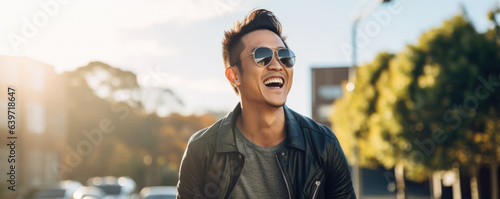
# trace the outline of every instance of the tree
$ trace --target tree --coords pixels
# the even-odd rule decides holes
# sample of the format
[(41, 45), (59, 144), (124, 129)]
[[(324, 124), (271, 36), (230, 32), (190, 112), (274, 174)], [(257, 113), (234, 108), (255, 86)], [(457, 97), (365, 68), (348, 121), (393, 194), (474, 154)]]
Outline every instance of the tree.
[[(398, 119), (403, 113), (394, 111), (397, 97), (405, 93), (397, 92), (403, 85), (403, 79), (397, 79), (404, 76), (393, 77), (396, 69), (390, 60), (394, 59), (394, 55), (389, 53), (379, 53), (373, 62), (358, 68), (358, 71), (354, 90), (350, 92), (345, 90), (344, 96), (336, 101), (334, 105), (336, 108), (331, 117), (334, 130), (346, 154), (350, 159), (351, 163), (356, 163), (357, 160), (361, 166), (372, 168), (380, 164), (387, 168), (397, 166), (396, 170), (400, 170), (405, 163), (403, 156), (407, 142), (399, 137), (403, 132), (403, 126)], [(396, 175), (399, 191), (399, 195), (404, 195), (404, 182), (402, 176)], [(352, 159), (355, 147), (357, 145), (358, 155), (358, 159)], [(387, 176), (388, 180), (392, 181), (392, 176)]]
[(70, 160), (81, 160), (68, 163), (68, 158), (64, 158), (64, 164), (71, 169), (64, 177), (85, 182), (89, 177), (109, 175), (120, 176), (130, 176), (136, 181), (139, 187), (147, 185), (176, 185), (178, 168), (189, 137), (195, 132), (214, 123), (217, 118), (210, 115), (195, 115), (185, 116), (173, 113), (165, 117), (160, 117), (152, 112), (145, 111), (148, 106), (154, 111), (166, 106), (174, 110), (170, 107), (182, 105), (182, 101), (169, 89), (161, 88), (144, 88), (138, 85), (136, 75), (131, 72), (121, 70), (100, 62), (92, 62), (85, 66), (62, 74), (67, 81), (66, 94), (68, 121), (68, 138), (67, 153), (71, 156)]
[[(484, 34), (477, 33), (471, 23), (460, 15), (444, 22), (442, 26), (428, 31), (423, 34), (416, 45), (408, 45), (406, 49), (396, 55), (381, 52), (373, 62), (360, 67), (353, 92), (346, 92), (344, 97), (334, 103), (336, 109), (332, 116), (333, 126), (348, 155), (353, 146), (352, 137), (357, 138), (361, 165), (383, 164), (386, 168), (399, 165), (404, 166), (408, 179), (423, 180), (434, 171), (456, 169), (474, 170), (479, 163), (484, 163), (486, 159), (498, 161), (498, 145), (490, 139), (500, 139), (494, 124), (498, 124), (499, 100), (500, 91), (493, 93), (493, 86), (500, 86), (499, 79), (500, 70), (499, 53), (499, 46)], [(484, 81), (492, 82), (489, 87), (485, 85)]]
[(478, 33), (469, 21), (459, 15), (449, 20), (444, 22), (442, 26), (424, 33), (420, 39), (418, 44), (414, 46), (409, 46), (407, 58), (413, 66), (409, 77), (413, 80), (409, 86), (405, 106), (400, 106), (400, 111), (409, 111), (404, 120), (409, 122), (405, 129), (405, 139), (411, 142), (420, 152), (413, 150), (408, 151), (407, 157), (414, 158), (420, 155), (418, 162), (424, 165), (430, 170), (447, 170), (453, 167), (469, 170), (477, 168), (478, 162), (473, 157), (485, 155), (485, 151), (480, 149), (484, 145), (470, 138), (486, 133), (470, 122), (485, 124), (487, 121), (478, 113), (484, 113), (485, 108), (491, 105), (498, 106), (498, 102), (492, 101), (493, 97), (486, 103), (480, 103), (479, 100), (487, 100), (477, 95), (485, 91), (480, 78), (493, 74), (498, 74), (498, 48), (482, 34)]

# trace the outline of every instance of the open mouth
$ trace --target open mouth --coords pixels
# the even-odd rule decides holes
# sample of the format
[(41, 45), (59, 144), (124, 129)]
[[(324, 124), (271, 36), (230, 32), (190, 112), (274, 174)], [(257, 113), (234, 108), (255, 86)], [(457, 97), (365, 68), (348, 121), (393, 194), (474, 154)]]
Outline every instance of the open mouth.
[(282, 88), (284, 84), (284, 79), (275, 77), (268, 79), (264, 81), (265, 86), (268, 87), (277, 87)]

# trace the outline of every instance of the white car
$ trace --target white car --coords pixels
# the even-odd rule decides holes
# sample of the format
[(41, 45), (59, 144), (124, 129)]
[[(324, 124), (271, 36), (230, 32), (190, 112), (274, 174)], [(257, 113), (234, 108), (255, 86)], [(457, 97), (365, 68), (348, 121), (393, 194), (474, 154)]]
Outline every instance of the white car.
[(18, 197), (21, 199), (45, 199), (49, 198), (54, 199), (71, 199), (73, 196), (74, 192), (82, 186), (80, 182), (68, 180), (64, 180), (66, 181), (61, 181), (56, 183), (43, 185), (36, 187), (32, 189), (26, 194), (22, 196)]
[(175, 186), (153, 186), (151, 187), (145, 187), (140, 191), (139, 196), (140, 194), (140, 199), (176, 199), (177, 189)]
[(104, 177), (93, 177), (88, 179), (87, 184), (88, 186), (92, 186), (100, 188), (105, 194), (105, 198), (120, 199), (127, 199), (131, 198), (135, 189), (136, 185), (135, 181), (129, 177), (120, 177), (106, 176)]
[(104, 191), (98, 187), (92, 186), (82, 186), (73, 194), (73, 198), (76, 199), (102, 199), (106, 196), (105, 195)]

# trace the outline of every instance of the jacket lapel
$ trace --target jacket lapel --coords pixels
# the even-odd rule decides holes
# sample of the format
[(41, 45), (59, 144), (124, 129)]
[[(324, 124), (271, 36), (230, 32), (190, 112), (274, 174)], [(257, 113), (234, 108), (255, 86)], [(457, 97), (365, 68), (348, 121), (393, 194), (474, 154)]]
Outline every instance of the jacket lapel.
[(212, 128), (219, 128), (218, 130), (216, 144), (216, 151), (219, 152), (235, 152), (239, 151), (237, 149), (235, 137), (235, 133), (233, 131), (236, 124), (236, 121), (238, 117), (241, 113), (241, 107), (239, 103), (237, 105), (225, 118), (221, 120), (221, 124), (219, 126), (215, 126)]
[[(241, 107), (239, 102), (236, 107), (225, 118), (220, 121), (220, 125), (215, 125), (210, 128), (218, 128), (217, 138), (216, 143), (216, 147), (217, 152), (234, 152), (238, 151), (236, 145), (234, 129), (238, 117), (241, 113)], [(285, 123), (287, 134), (287, 146), (294, 147), (298, 149), (305, 150), (304, 136), (301, 128), (293, 114), (293, 110), (289, 109), (285, 104), (284, 106), (285, 119)]]
[(303, 150), (305, 150), (305, 145), (303, 132), (301, 128), (293, 114), (293, 110), (289, 109), (286, 105), (284, 105), (285, 119), (285, 123), (287, 135), (287, 146), (289, 146), (297, 148)]

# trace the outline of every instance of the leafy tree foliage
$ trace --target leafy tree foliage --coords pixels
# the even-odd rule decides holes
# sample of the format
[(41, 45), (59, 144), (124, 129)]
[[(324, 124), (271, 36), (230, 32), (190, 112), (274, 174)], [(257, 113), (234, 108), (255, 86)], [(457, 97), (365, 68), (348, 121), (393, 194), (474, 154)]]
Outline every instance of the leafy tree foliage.
[[(170, 89), (145, 89), (138, 85), (136, 75), (130, 72), (121, 70), (100, 62), (92, 62), (85, 66), (61, 75), (67, 80), (66, 95), (68, 118), (68, 140), (66, 156), (77, 153), (82, 162), (75, 164), (71, 164), (66, 160), (65, 165), (71, 169), (64, 177), (85, 182), (89, 177), (98, 176), (129, 176), (136, 180), (139, 187), (147, 185), (174, 185), (177, 181), (177, 173), (181, 158), (189, 138), (193, 133), (214, 123), (217, 118), (211, 115), (194, 115), (186, 116), (173, 113), (164, 118), (146, 111), (143, 102), (143, 98), (155, 98), (152, 109), (157, 109), (162, 106), (178, 106), (183, 104), (179, 99)], [(84, 147), (83, 143), (92, 143)], [(169, 105), (163, 102), (174, 102)]]
[(445, 170), (455, 166), (467, 167), (493, 159), (499, 159), (497, 151), (500, 137), (498, 131), (500, 104), (500, 79), (500, 48), (490, 35), (496, 35), (489, 33), (483, 34), (477, 32), (471, 23), (461, 16), (455, 16), (438, 27), (423, 33), (417, 44), (409, 45), (402, 51), (396, 54), (380, 53), (373, 62), (358, 68), (358, 73), (355, 83), (355, 89), (351, 92), (345, 91), (344, 97), (334, 102), (335, 110), (331, 116), (333, 127), (348, 156), (352, 155), (354, 146), (358, 144), (360, 164), (368, 167), (380, 164), (388, 168), (398, 164), (405, 165), (407, 177), (417, 180), (424, 180), (433, 170)]

